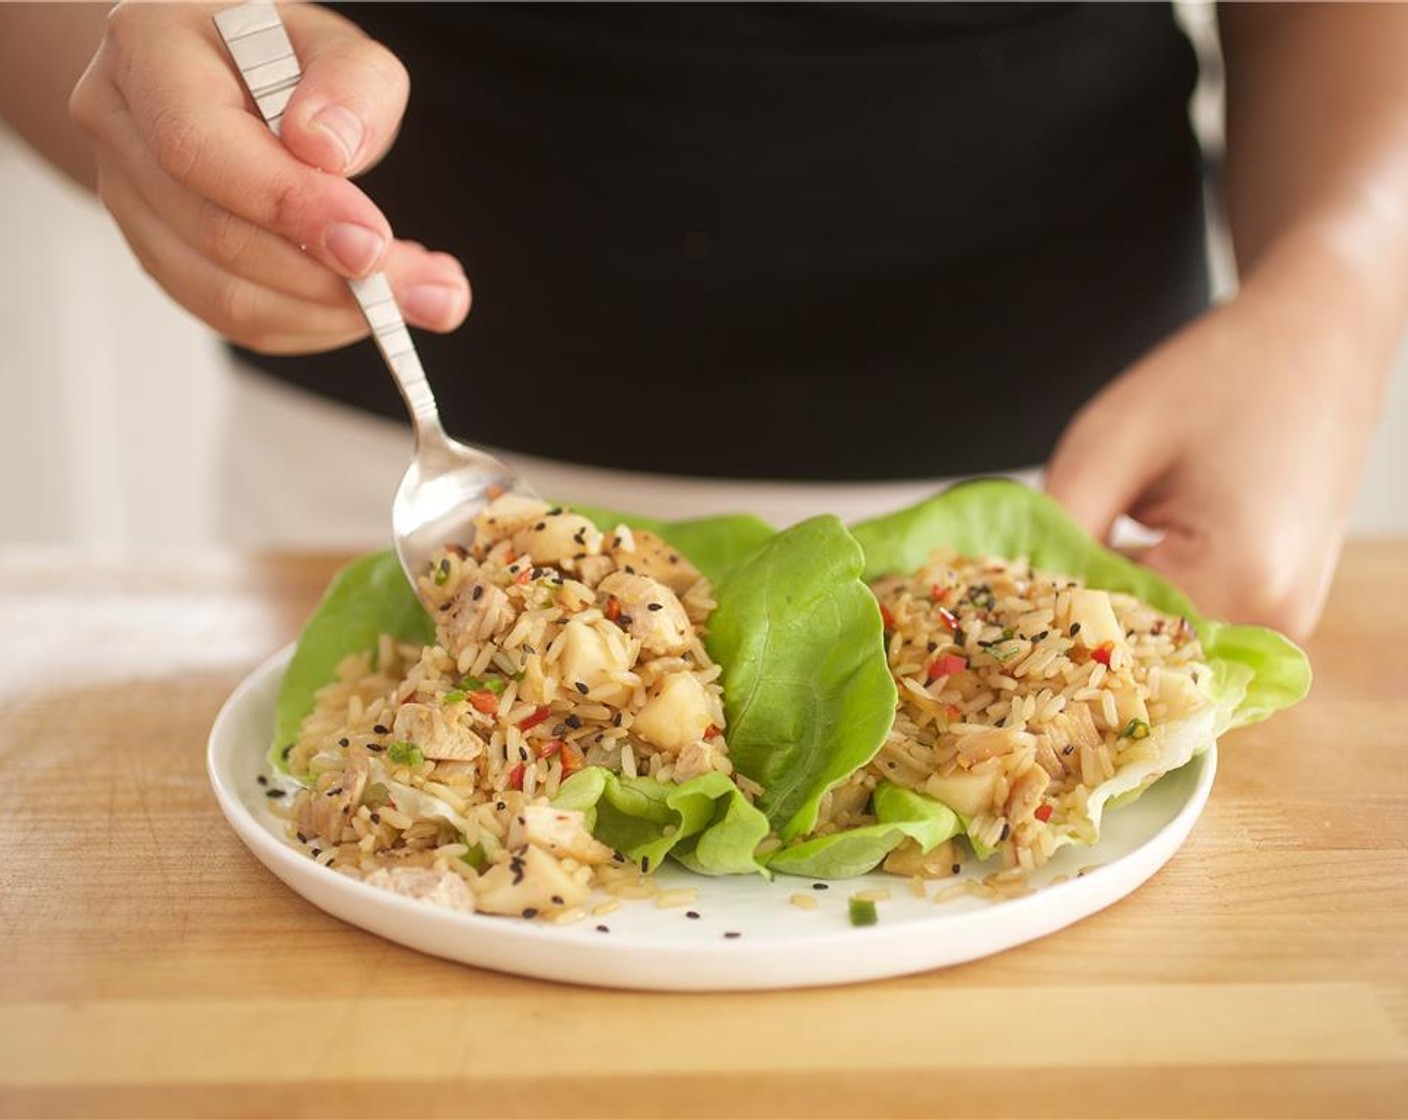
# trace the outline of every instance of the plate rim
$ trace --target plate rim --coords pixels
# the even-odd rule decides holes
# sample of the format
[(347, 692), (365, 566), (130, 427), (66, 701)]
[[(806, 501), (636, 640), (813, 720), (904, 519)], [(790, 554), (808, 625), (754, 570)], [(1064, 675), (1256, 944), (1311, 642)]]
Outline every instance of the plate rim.
[[(1181, 848), (1206, 806), (1217, 772), (1216, 743), (1185, 764), (1200, 767), (1186, 799), (1168, 822), (1123, 855), (1084, 874), (1016, 899), (1001, 900), (986, 907), (869, 926), (782, 934), (751, 942), (744, 937), (712, 943), (682, 942), (665, 935), (622, 932), (597, 940), (582, 937), (577, 926), (555, 926), (448, 910), (373, 887), (306, 858), (254, 816), (226, 768), (226, 754), (233, 762), (232, 727), (265, 692), (273, 696), (296, 646), (290, 642), (250, 670), (222, 704), (207, 738), (206, 770), (215, 798), (228, 824), (255, 858), (295, 893), (336, 918), (410, 948), (464, 964), (534, 978), (596, 987), (675, 991), (742, 991), (837, 985), (905, 975), (963, 964), (1045, 937), (1101, 911), (1140, 888)], [(542, 955), (537, 949), (570, 946), (570, 954)], [(927, 945), (923, 933), (942, 930), (938, 946)], [(633, 968), (619, 967), (623, 956), (633, 957)], [(787, 877), (793, 883), (811, 882), (804, 877)]]

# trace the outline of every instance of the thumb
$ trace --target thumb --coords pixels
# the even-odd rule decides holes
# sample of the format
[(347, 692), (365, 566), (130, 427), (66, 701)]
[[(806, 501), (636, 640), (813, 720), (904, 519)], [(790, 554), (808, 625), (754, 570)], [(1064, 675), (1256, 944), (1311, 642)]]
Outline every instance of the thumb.
[(290, 4), (281, 9), (304, 75), (284, 114), (281, 136), (287, 149), (304, 162), (325, 171), (349, 177), (373, 166), (391, 146), (405, 110), (409, 92), (409, 75), (399, 59), (349, 21), (315, 4)]
[(1067, 426), (1048, 464), (1045, 481), (1045, 488), (1096, 541), (1108, 542), (1117, 517), (1131, 511), (1157, 478), (1161, 465), (1157, 433), (1144, 431), (1135, 415), (1126, 415), (1116, 402), (1099, 397), (1084, 408)]

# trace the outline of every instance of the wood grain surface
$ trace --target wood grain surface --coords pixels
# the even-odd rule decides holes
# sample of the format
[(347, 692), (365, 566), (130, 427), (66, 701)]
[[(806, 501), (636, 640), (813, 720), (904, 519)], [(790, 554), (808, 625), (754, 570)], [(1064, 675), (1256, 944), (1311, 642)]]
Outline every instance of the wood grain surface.
[(33, 550), (0, 552), (0, 1116), (929, 1116), (1408, 1116), (1408, 541), (1352, 543), (1311, 653), (1317, 678), (1311, 698), (1295, 710), (1226, 738), (1212, 800), (1188, 843), (1165, 869), (1127, 900), (1050, 938), (970, 965), (881, 983), (768, 994), (671, 995), (590, 990), (487, 973), (423, 956), (331, 919), (282, 886), (241, 845), (220, 816), (204, 775), (205, 738), (219, 705), (253, 665), (294, 636), (336, 564), (330, 557), (105, 559)]

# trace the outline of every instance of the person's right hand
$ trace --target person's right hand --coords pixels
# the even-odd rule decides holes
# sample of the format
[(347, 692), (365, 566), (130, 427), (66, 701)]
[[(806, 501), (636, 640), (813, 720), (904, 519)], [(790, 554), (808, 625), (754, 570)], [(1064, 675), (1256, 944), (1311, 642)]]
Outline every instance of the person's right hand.
[(289, 5), (280, 9), (305, 74), (283, 117), (281, 142), (256, 115), (211, 21), (216, 5), (122, 3), (111, 12), (99, 51), (73, 93), (70, 112), (96, 144), (99, 193), (143, 267), (180, 304), (232, 341), (265, 353), (302, 353), (341, 347), (368, 332), (344, 281), (384, 269), (408, 323), (444, 332), (462, 323), (471, 302), (468, 281), (455, 258), (411, 242), (393, 240), (387, 219), (349, 179), (381, 158), (393, 141), (408, 97), (409, 78), (399, 60), (348, 21), (314, 4)]

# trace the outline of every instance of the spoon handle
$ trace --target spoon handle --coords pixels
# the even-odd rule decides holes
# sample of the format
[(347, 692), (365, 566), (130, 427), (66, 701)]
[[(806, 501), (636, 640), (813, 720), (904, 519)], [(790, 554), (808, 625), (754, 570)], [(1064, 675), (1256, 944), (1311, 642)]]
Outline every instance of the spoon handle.
[[(217, 13), (213, 20), (259, 113), (274, 134), (280, 136), (283, 114), (302, 75), (297, 57), (274, 3), (263, 0), (250, 1)], [(370, 328), (375, 343), (394, 378), (412, 418), (418, 447), (427, 439), (445, 439), (436, 404), (413, 342), (384, 273), (378, 272), (359, 280), (347, 282)]]

